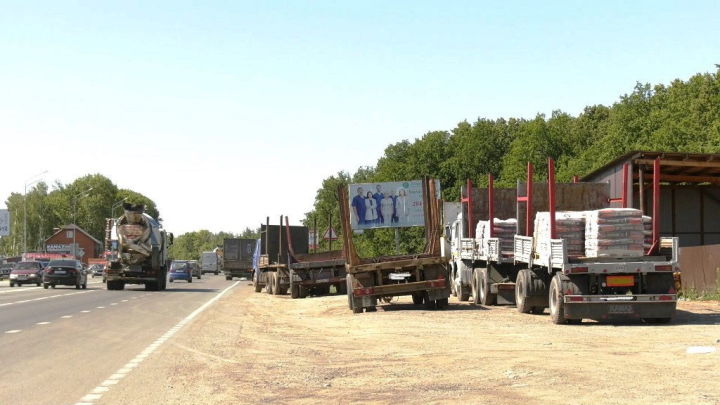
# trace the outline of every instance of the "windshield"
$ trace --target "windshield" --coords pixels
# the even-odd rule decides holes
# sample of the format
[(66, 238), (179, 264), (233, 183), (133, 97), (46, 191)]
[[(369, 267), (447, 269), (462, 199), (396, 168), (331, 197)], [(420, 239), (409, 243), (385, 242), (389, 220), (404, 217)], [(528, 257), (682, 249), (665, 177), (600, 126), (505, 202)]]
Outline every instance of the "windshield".
[(187, 265), (187, 262), (173, 262), (171, 265), (171, 270), (183, 268)]
[(18, 270), (38, 269), (39, 267), (39, 263), (35, 262), (21, 262), (14, 268)]
[(8, 264), (2, 264), (0, 267), (1, 268), (5, 269), (6, 268), (13, 268), (14, 266), (14, 264), (10, 263), (6, 263)]
[(52, 267), (75, 267), (76, 265), (76, 261), (72, 260), (53, 260), (49, 262), (49, 266)]

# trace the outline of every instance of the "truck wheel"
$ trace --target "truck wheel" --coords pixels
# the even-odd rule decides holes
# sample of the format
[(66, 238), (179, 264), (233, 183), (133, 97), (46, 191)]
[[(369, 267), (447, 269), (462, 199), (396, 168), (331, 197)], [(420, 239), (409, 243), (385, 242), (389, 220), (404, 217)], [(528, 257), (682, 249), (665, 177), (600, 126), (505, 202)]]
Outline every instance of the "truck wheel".
[(496, 305), (497, 298), (496, 294), (491, 293), (491, 282), (488, 269), (482, 269), (478, 276), (478, 280), (479, 284), (478, 287), (480, 298), (481, 304), (488, 306)]
[(188, 278), (188, 283), (192, 283), (193, 281), (192, 276)]
[(273, 295), (280, 295), (281, 293), (280, 280), (280, 275), (276, 272), (274, 272), (272, 276), (273, 288)]
[(347, 285), (343, 283), (341, 283), (336, 286), (338, 295), (339, 294), (347, 294)]
[(44, 283), (43, 285), (44, 289), (48, 289), (49, 288), (49, 284), (48, 283)]
[(672, 318), (670, 317), (665, 317), (661, 318), (643, 318), (642, 321), (648, 324), (666, 324), (670, 322)]
[(437, 309), (446, 309), (448, 305), (448, 299), (446, 298), (442, 298), (444, 299), (440, 299), (436, 300), (436, 305)]
[(365, 312), (376, 312), (377, 310), (378, 309), (374, 306), (370, 306), (372, 307), (367, 307), (365, 308)]
[(518, 272), (516, 280), (515, 287), (515, 295), (516, 307), (519, 313), (531, 313), (532, 308), (529, 304), (528, 299), (529, 279), (530, 277), (528, 269), (523, 269)]
[(577, 324), (581, 323), (582, 319), (565, 319), (564, 312), (563, 291), (566, 286), (572, 289), (571, 283), (564, 283), (559, 274), (556, 274), (551, 281), (549, 291), (549, 303), (551, 319), (554, 324)]
[(423, 302), (423, 295), (420, 293), (412, 293), (412, 300), (414, 305), (421, 305)]
[(423, 294), (423, 299), (425, 307), (425, 309), (429, 310), (433, 310), (436, 309), (436, 301), (429, 298), (429, 294), (425, 291)]
[(359, 308), (352, 308), (353, 313), (356, 314), (361, 313), (363, 312), (363, 308), (361, 307)]
[(273, 290), (274, 282), (272, 277), (272, 273), (265, 273), (266, 279), (266, 284), (265, 289), (267, 294), (273, 294)]
[(259, 281), (255, 280), (257, 281), (254, 281), (254, 290), (256, 293), (260, 293), (262, 289), (261, 284), (260, 286)]
[(169, 281), (171, 283), (175, 282), (174, 281), (174, 279), (170, 278)]
[(215, 273), (214, 271), (214, 275), (218, 276), (216, 275), (220, 274), (216, 271)]
[(464, 302), (469, 301), (470, 295), (470, 294), (464, 286), (463, 286), (461, 281), (459, 282), (458, 291), (458, 297), (459, 301)]
[(292, 284), (290, 288), (291, 296), (292, 299), (296, 299), (299, 298), (300, 295), (299, 290), (299, 285), (295, 284)]

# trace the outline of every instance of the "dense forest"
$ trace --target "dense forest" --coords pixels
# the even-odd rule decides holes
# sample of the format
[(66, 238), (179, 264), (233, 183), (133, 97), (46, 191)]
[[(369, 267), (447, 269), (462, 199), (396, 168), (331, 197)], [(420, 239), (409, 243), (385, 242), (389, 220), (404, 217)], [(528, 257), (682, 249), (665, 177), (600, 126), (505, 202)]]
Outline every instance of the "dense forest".
[(198, 260), (202, 252), (207, 251), (211, 251), (216, 248), (222, 248), (224, 238), (259, 238), (259, 230), (253, 230), (247, 227), (243, 232), (236, 234), (224, 232), (213, 233), (207, 230), (203, 230), (190, 232), (175, 237), (174, 243), (170, 249), (170, 255), (173, 259), (192, 260)]
[(19, 193), (13, 193), (6, 199), (6, 205), (11, 214), (11, 235), (0, 239), (0, 255), (9, 256), (19, 254), (23, 248), (23, 229), (24, 209), (27, 209), (27, 251), (42, 251), (44, 240), (53, 234), (53, 229), (60, 226), (75, 223), (100, 241), (104, 240), (105, 219), (111, 216), (113, 205), (115, 205), (115, 217), (121, 213), (121, 205), (123, 201), (138, 204), (144, 204), (149, 215), (158, 218), (159, 213), (154, 202), (149, 198), (132, 190), (119, 188), (109, 179), (99, 174), (82, 176), (69, 184), (55, 183), (52, 189), (44, 182), (40, 182), (28, 189), (25, 197)]
[[(583, 176), (625, 153), (636, 150), (720, 153), (720, 70), (714, 73), (698, 74), (686, 80), (676, 80), (668, 85), (637, 84), (629, 94), (622, 95), (612, 106), (596, 105), (588, 106), (577, 117), (555, 110), (550, 117), (539, 115), (532, 119), (514, 118), (487, 119), (479, 118), (473, 122), (463, 121), (450, 131), (431, 131), (412, 141), (405, 140), (389, 145), (374, 166), (362, 167), (354, 173), (340, 172), (323, 180), (312, 210), (306, 214), (305, 223), (311, 226), (316, 215), (321, 229), (326, 229), (329, 213), (339, 218), (336, 191), (338, 185), (357, 182), (399, 181), (430, 176), (440, 179), (443, 199), (458, 202), (460, 186), (469, 178), (478, 184), (485, 184), (489, 172), (496, 177), (499, 185), (510, 186), (524, 177), (527, 161), (534, 164), (536, 178), (544, 180), (547, 170), (546, 159), (551, 156), (557, 163), (558, 181), (568, 181), (575, 175)], [(370, 256), (395, 252), (394, 232), (390, 230), (373, 230), (354, 237), (361, 254)], [(400, 254), (422, 249), (422, 233), (415, 228), (401, 231)]]

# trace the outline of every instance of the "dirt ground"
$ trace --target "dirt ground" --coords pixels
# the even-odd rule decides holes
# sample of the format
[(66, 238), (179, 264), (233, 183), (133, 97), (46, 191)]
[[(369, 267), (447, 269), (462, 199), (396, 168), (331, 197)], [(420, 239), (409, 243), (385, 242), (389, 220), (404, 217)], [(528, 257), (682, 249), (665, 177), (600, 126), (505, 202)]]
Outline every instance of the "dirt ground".
[[(345, 296), (314, 297), (297, 300), (255, 292), (245, 281), (178, 334), (103, 398), (102, 403), (160, 403), (191, 404), (254, 403), (367, 403), (580, 404), (720, 404), (720, 302), (680, 302), (676, 318), (670, 325), (602, 324), (587, 321), (580, 325), (552, 325), (548, 315), (524, 315), (509, 307), (477, 307), (452, 299), (448, 311), (429, 311), (411, 306), (409, 297), (378, 308), (377, 312), (352, 315)], [(707, 354), (686, 354), (689, 346), (713, 346), (717, 351)], [(145, 391), (126, 389), (145, 385)], [(142, 382), (161, 381), (162, 386)]]

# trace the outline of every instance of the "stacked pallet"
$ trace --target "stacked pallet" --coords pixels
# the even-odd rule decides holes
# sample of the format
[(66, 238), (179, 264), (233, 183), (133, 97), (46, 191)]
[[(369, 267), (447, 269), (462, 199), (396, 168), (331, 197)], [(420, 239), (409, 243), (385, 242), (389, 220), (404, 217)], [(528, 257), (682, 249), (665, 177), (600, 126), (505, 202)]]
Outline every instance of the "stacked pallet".
[(650, 249), (653, 243), (652, 234), (652, 218), (649, 216), (643, 216), (644, 242), (644, 247), (646, 251)]
[[(556, 226), (556, 239), (564, 239), (568, 257), (573, 258), (584, 256), (585, 252), (585, 211), (566, 211), (564, 212), (556, 212), (555, 218)], [(550, 231), (550, 216), (549, 212), (538, 212), (535, 217), (534, 230), (535, 249), (541, 259), (551, 256)]]
[(585, 225), (585, 256), (590, 257), (637, 257), (643, 255), (643, 245), (645, 241), (645, 230), (642, 212), (636, 209), (628, 208), (609, 208), (585, 212), (586, 220)]
[[(514, 235), (516, 234), (517, 226), (517, 220), (514, 218), (503, 220), (495, 218), (493, 222), (493, 237), (494, 237), (499, 239), (500, 251), (502, 255), (512, 255), (514, 247)], [(482, 256), (488, 254), (484, 250), (487, 245), (487, 241), (490, 237), (490, 221), (479, 221), (477, 225), (475, 234), (479, 244)]]

